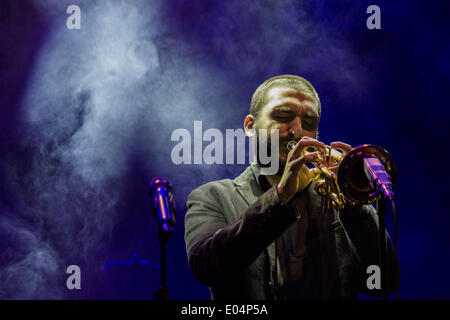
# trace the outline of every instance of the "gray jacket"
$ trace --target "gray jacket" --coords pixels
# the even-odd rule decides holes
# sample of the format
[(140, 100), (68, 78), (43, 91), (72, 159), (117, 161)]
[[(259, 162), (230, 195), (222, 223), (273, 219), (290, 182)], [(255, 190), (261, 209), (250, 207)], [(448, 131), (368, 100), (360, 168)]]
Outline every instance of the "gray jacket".
[[(261, 300), (281, 298), (274, 286), (275, 272), (275, 241), (285, 230), (305, 213), (321, 210), (321, 198), (314, 189), (314, 182), (296, 196), (296, 201), (290, 201), (286, 206), (281, 202), (274, 186), (264, 192), (260, 184), (259, 168), (251, 164), (240, 176), (233, 180), (227, 179), (208, 183), (193, 190), (187, 200), (188, 211), (185, 217), (185, 240), (189, 265), (195, 278), (200, 282), (210, 287), (213, 299), (244, 299)], [(350, 208), (340, 212), (333, 211), (334, 220), (331, 224), (330, 232), (335, 239), (335, 247), (337, 259), (337, 272), (339, 276), (339, 294), (333, 298), (356, 299), (358, 291), (371, 295), (377, 295), (376, 290), (369, 290), (366, 285), (367, 277), (366, 270), (369, 265), (378, 264), (378, 227), (375, 208), (368, 206)], [(391, 292), (398, 286), (400, 270), (397, 256), (386, 233), (387, 267), (389, 278), (386, 289)], [(300, 217), (295, 215), (300, 212)]]

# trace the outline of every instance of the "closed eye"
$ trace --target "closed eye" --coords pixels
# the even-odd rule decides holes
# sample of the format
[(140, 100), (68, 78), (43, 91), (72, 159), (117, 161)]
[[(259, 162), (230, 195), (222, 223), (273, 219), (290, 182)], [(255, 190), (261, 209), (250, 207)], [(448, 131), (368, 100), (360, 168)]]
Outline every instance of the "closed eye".
[(293, 119), (295, 115), (291, 112), (287, 112), (283, 111), (284, 112), (278, 112), (273, 114), (272, 117), (274, 119), (278, 121), (285, 122), (285, 121), (289, 121)]
[(311, 117), (307, 116), (302, 119), (302, 123), (303, 127), (307, 130), (313, 130), (317, 129), (318, 123), (318, 118), (314, 117)]

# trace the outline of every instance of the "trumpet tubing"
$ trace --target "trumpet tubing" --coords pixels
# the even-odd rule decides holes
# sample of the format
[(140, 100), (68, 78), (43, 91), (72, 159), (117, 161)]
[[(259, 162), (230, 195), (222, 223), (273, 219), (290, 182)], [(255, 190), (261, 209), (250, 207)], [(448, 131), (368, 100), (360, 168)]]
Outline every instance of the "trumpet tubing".
[[(307, 184), (315, 180), (315, 189), (325, 200), (327, 208), (331, 207), (341, 209), (348, 205), (358, 205), (374, 203), (376, 201), (375, 192), (364, 172), (364, 168), (363, 164), (364, 158), (375, 157), (381, 161), (391, 177), (394, 184), (396, 173), (395, 163), (389, 153), (385, 150), (377, 146), (365, 144), (355, 148), (347, 153), (344, 150), (326, 145), (321, 149), (314, 147), (308, 147), (302, 150), (300, 157), (307, 154), (316, 153), (317, 157), (311, 163), (316, 169), (316, 174), (311, 177)], [(289, 152), (297, 145), (298, 141), (289, 141), (286, 146)]]
[[(339, 162), (343, 159), (344, 154), (343, 150), (326, 145), (324, 146), (325, 152), (321, 152), (315, 147), (308, 147), (303, 150), (302, 151), (301, 156), (306, 155), (304, 154), (318, 153), (318, 158), (322, 161), (324, 160), (330, 163), (335, 162)], [(287, 147), (288, 151), (290, 151), (296, 146), (297, 142), (293, 140), (287, 143)]]

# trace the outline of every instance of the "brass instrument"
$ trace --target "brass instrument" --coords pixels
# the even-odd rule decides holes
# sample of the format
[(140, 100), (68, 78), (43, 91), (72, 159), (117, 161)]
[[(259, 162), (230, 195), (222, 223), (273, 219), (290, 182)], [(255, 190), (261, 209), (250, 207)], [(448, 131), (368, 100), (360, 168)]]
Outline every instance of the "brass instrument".
[[(379, 159), (386, 169), (392, 180), (392, 184), (395, 184), (396, 174), (396, 169), (395, 164), (390, 154), (385, 150), (377, 146), (366, 144), (353, 148), (347, 153), (344, 150), (325, 145), (323, 151), (315, 147), (308, 147), (302, 150), (301, 156), (310, 153), (317, 153), (316, 159), (311, 162), (315, 168), (310, 169), (310, 175), (308, 183), (315, 179), (315, 189), (325, 200), (326, 208), (331, 208), (342, 209), (347, 206), (369, 204), (376, 202), (376, 192), (370, 183), (364, 172), (364, 158), (375, 157)], [(298, 142), (296, 141), (289, 141), (286, 148), (291, 151)]]

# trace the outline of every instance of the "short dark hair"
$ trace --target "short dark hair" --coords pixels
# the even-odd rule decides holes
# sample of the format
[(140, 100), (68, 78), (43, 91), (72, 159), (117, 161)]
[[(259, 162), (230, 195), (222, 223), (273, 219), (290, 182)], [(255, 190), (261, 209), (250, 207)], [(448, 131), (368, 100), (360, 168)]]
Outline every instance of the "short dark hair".
[(318, 104), (318, 112), (320, 118), (321, 110), (321, 105), (319, 97), (316, 91), (309, 81), (299, 76), (287, 74), (270, 78), (263, 82), (255, 91), (252, 97), (250, 108), (250, 114), (257, 118), (262, 108), (266, 103), (267, 94), (269, 90), (275, 87), (290, 88), (296, 89), (300, 92), (308, 94), (315, 98)]

